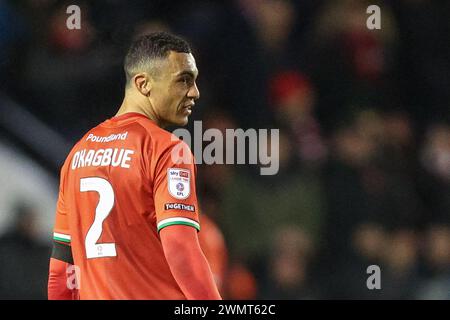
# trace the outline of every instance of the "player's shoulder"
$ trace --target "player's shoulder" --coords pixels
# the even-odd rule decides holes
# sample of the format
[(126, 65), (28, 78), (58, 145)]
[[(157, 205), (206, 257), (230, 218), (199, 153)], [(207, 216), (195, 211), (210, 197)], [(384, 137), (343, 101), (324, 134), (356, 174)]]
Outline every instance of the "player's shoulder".
[(141, 124), (152, 141), (152, 144), (155, 149), (161, 151), (161, 152), (179, 145), (186, 146), (185, 142), (180, 139), (175, 135), (169, 131), (162, 128), (157, 125), (151, 119), (142, 118), (137, 120), (138, 123)]
[(152, 147), (151, 158), (157, 163), (161, 163), (161, 159), (167, 159), (170, 157), (169, 163), (176, 164), (195, 165), (195, 158), (189, 145), (174, 134), (158, 126), (153, 122), (147, 125), (152, 141)]
[(170, 139), (171, 139), (173, 134), (170, 132), (160, 127), (153, 121), (147, 118), (142, 117), (136, 120), (145, 130), (146, 130), (148, 134), (155, 138), (159, 138), (163, 140)]

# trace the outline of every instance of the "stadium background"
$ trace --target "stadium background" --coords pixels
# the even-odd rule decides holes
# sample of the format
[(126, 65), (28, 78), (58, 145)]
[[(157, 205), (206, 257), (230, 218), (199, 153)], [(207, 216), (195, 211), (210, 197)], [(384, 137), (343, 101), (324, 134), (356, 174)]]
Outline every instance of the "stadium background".
[[(203, 120), (203, 128), (280, 128), (280, 172), (275, 176), (260, 176), (257, 166), (199, 165), (199, 196), (205, 222), (203, 240), (209, 243), (207, 253), (220, 280), (223, 297), (231, 299), (450, 299), (450, 19), (450, 2), (414, 0), (382, 1), (342, 0), (338, 1), (239, 0), (229, 1), (104, 1), (0, 0), (0, 299), (45, 299), (50, 240), (58, 183), (58, 171), (70, 147), (86, 130), (114, 114), (121, 101), (124, 81), (121, 63), (125, 50), (134, 37), (150, 31), (169, 30), (182, 35), (192, 43), (200, 72), (198, 83), (202, 95), (191, 120)], [(381, 6), (382, 30), (366, 29), (366, 9), (371, 3)], [(381, 267), (381, 290), (368, 290), (366, 268), (373, 263)], [(81, 7), (81, 30), (68, 30), (66, 9), (71, 3)]]

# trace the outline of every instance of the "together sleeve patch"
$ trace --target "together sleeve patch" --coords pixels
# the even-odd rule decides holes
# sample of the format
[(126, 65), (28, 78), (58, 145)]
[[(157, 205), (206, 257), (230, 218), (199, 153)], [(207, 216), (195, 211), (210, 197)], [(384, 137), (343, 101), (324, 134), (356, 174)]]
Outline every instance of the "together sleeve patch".
[(164, 206), (166, 211), (167, 210), (182, 210), (184, 211), (195, 212), (195, 206), (193, 205), (188, 205), (180, 203), (166, 203)]

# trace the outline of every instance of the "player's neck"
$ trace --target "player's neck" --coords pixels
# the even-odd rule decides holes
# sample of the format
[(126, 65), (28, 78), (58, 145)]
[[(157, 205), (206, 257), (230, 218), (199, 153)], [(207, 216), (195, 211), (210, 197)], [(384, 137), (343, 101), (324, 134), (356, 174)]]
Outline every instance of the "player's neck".
[(144, 115), (148, 118), (153, 121), (159, 126), (160, 126), (159, 121), (158, 123), (157, 117), (150, 112), (149, 111), (150, 108), (145, 105), (149, 103), (130, 94), (126, 94), (122, 103), (120, 107), (115, 116), (119, 116), (124, 114), (133, 112), (135, 113), (139, 113)]

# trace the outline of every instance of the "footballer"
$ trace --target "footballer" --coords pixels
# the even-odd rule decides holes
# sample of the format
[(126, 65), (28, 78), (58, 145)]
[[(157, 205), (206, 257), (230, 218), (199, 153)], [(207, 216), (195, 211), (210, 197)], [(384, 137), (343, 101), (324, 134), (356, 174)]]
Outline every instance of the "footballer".
[[(60, 184), (53, 238), (54, 244), (51, 258), (48, 285), (48, 299), (221, 299), (209, 265), (200, 247), (197, 233), (200, 229), (195, 182), (196, 168), (192, 154), (189, 149), (190, 161), (178, 162), (172, 155), (174, 147), (184, 143), (164, 129), (168, 125), (185, 126), (200, 94), (196, 84), (198, 72), (189, 44), (177, 36), (162, 32), (142, 36), (132, 44), (125, 58), (124, 67), (126, 78), (125, 96), (117, 114), (87, 132), (75, 145), (67, 157), (60, 174)], [(76, 270), (75, 285), (72, 278), (73, 274), (69, 270)]]

